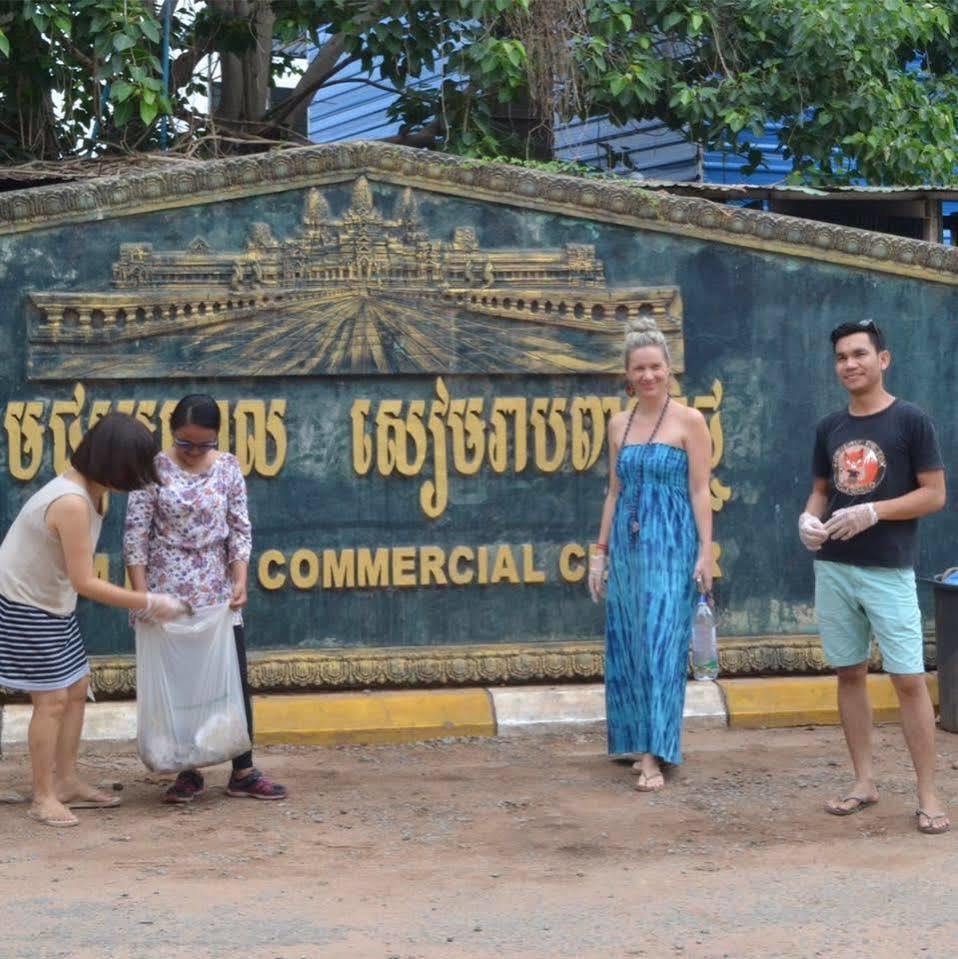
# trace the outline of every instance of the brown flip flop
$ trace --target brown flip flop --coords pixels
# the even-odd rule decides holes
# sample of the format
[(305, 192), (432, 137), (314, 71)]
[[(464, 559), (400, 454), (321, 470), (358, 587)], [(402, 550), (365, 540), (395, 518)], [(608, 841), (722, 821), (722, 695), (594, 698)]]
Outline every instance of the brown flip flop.
[[(916, 828), (920, 833), (928, 835), (939, 835), (950, 831), (950, 824), (946, 813), (936, 814), (931, 814), (920, 808), (915, 812), (916, 820)], [(921, 825), (921, 817), (923, 816), (928, 820), (928, 824), (924, 826)]]
[[(870, 799), (853, 795), (849, 795), (833, 801), (834, 803), (825, 803), (824, 808), (826, 812), (832, 815), (842, 817), (857, 813), (870, 806), (877, 804), (878, 799)], [(845, 803), (853, 800), (856, 804), (848, 808), (841, 808), (839, 804)]]

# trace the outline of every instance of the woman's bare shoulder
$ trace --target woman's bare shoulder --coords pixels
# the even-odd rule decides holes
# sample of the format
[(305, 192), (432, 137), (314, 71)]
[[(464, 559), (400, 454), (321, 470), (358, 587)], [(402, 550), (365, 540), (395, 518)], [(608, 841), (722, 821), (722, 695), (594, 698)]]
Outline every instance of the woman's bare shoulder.
[(630, 413), (630, 409), (626, 408), (612, 415), (608, 422), (608, 432), (610, 436), (616, 439), (620, 439), (625, 429), (629, 419)]
[(683, 423), (688, 427), (700, 426), (705, 424), (705, 418), (701, 411), (693, 406), (681, 404), (675, 404), (680, 413)]

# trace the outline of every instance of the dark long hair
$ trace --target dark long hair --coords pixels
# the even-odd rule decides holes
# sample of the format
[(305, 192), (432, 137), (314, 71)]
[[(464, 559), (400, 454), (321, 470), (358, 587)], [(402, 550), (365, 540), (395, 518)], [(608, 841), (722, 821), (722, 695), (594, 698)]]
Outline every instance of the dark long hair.
[(190, 394), (182, 398), (177, 404), (170, 417), (169, 424), (170, 430), (174, 431), (186, 425), (194, 425), (219, 432), (221, 420), (220, 410), (215, 400), (207, 394)]
[(71, 465), (84, 477), (110, 489), (127, 492), (160, 482), (154, 464), (154, 458), (158, 450), (157, 441), (146, 425), (131, 416), (112, 411), (98, 421), (84, 436), (71, 458)]

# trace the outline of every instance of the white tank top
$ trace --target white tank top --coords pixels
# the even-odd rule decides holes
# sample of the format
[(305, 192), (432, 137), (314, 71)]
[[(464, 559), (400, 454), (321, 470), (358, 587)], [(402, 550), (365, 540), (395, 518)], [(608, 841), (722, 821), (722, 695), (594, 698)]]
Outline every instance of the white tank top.
[(74, 481), (61, 476), (46, 484), (25, 503), (0, 545), (0, 594), (10, 601), (43, 609), (55, 615), (67, 616), (76, 610), (77, 595), (70, 581), (60, 540), (46, 525), (46, 513), (51, 503), (66, 495), (80, 495), (89, 506), (91, 543), (95, 550), (102, 526), (102, 519), (86, 489)]

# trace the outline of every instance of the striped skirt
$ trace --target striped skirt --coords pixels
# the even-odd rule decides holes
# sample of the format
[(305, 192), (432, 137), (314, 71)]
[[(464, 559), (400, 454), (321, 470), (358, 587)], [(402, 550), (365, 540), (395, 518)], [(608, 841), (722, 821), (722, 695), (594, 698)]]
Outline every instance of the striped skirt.
[(49, 691), (67, 688), (88, 674), (90, 669), (75, 614), (57, 616), (39, 608), (10, 601), (0, 594), (0, 686), (26, 691)]

